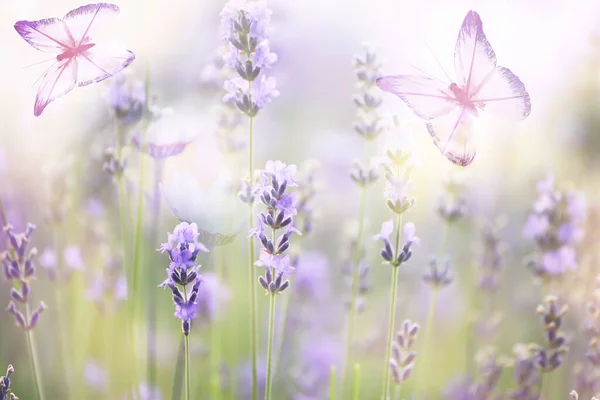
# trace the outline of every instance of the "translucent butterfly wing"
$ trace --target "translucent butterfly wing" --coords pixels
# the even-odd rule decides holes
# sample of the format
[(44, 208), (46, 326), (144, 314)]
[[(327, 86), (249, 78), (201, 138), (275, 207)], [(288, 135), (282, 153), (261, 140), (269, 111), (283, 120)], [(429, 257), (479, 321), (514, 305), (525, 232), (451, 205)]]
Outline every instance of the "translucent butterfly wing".
[(401, 98), (414, 113), (422, 119), (429, 120), (444, 115), (448, 113), (457, 107), (458, 103), (451, 93), (447, 85), (429, 77), (408, 75), (384, 76), (377, 79), (377, 85), (383, 90), (391, 93)]
[(59, 61), (49, 68), (43, 76), (34, 104), (34, 115), (39, 116), (50, 102), (74, 89), (77, 83), (78, 65), (76, 58), (71, 58)]
[(63, 20), (68, 26), (70, 32), (77, 46), (94, 38), (97, 33), (99, 28), (102, 29), (118, 16), (119, 12), (118, 6), (106, 3), (100, 3), (98, 4), (91, 4), (83, 6), (71, 11), (64, 16)]
[(456, 165), (463, 166), (467, 166), (472, 162), (476, 154), (475, 144), (472, 136), (473, 132), (472, 125), (472, 114), (462, 106), (458, 107), (448, 114), (427, 123), (427, 128), (435, 144), (443, 155)]
[(485, 84), (480, 88), (478, 92), (474, 93), (471, 99), (475, 104), (481, 104), (484, 110), (491, 113), (496, 116), (514, 120), (524, 119), (530, 114), (531, 108), (531, 104), (529, 95), (520, 79), (508, 69), (503, 67), (497, 67), (494, 72)]
[(96, 35), (119, 15), (119, 9), (116, 5), (104, 3), (83, 6), (69, 12), (63, 19), (68, 26), (70, 32), (78, 46), (92, 42), (94, 46), (77, 55), (79, 65), (78, 86), (83, 86), (99, 82), (112, 76), (128, 66), (136, 58), (132, 52), (118, 46), (111, 46), (95, 42)]
[(14, 28), (20, 36), (32, 46), (40, 51), (53, 52), (59, 54), (66, 50), (75, 46), (75, 44), (70, 35), (69, 30), (65, 23), (61, 19), (55, 18), (49, 18), (36, 21), (19, 21), (15, 23)]
[(135, 59), (134, 53), (118, 46), (112, 46), (100, 44), (96, 44), (95, 46), (85, 51), (77, 56), (79, 64), (78, 86), (85, 86), (92, 83), (96, 83), (111, 77), (125, 68)]
[(464, 89), (468, 94), (473, 93), (489, 79), (495, 71), (497, 62), (495, 54), (483, 31), (482, 24), (480, 17), (475, 11), (469, 11), (463, 22), (458, 35), (455, 47), (454, 62), (458, 86)]
[(520, 79), (508, 69), (497, 65), (496, 56), (483, 31), (481, 19), (475, 11), (469, 11), (462, 24), (457, 40), (455, 50), (455, 67), (457, 75), (457, 84), (464, 89), (471, 102), (485, 110), (497, 116), (513, 119), (524, 119), (529, 115), (531, 107), (529, 95)]

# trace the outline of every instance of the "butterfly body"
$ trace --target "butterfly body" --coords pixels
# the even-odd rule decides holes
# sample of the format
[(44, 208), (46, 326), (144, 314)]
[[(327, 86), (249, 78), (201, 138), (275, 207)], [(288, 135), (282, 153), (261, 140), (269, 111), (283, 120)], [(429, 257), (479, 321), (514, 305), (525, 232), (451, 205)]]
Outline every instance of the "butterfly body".
[(62, 18), (51, 18), (35, 21), (18, 21), (14, 26), (19, 35), (32, 46), (40, 51), (56, 53), (55, 62), (42, 76), (34, 106), (34, 115), (38, 117), (49, 103), (69, 92), (77, 86), (85, 86), (111, 77), (126, 67), (135, 59), (135, 55), (130, 51), (119, 47), (109, 46), (93, 40), (97, 27), (118, 15), (119, 9), (116, 5), (105, 3), (97, 3), (83, 6), (69, 12)]
[(57, 61), (61, 61), (82, 55), (88, 50), (95, 46), (95, 44), (93, 43), (88, 43), (80, 45), (78, 47), (74, 48), (70, 48), (66, 49), (62, 54), (57, 55), (56, 59)]
[(454, 64), (457, 76), (457, 81), (448, 84), (430, 76), (404, 75), (383, 76), (377, 79), (377, 86), (401, 98), (418, 117), (426, 121), (427, 129), (439, 150), (452, 162), (461, 166), (469, 165), (473, 160), (476, 153), (472, 137), (472, 118), (479, 116), (484, 109), (492, 114), (509, 119), (524, 119), (529, 115), (531, 108), (529, 95), (520, 79), (506, 67), (497, 66), (496, 56), (483, 31), (481, 19), (475, 11), (469, 11), (462, 24), (455, 47)]

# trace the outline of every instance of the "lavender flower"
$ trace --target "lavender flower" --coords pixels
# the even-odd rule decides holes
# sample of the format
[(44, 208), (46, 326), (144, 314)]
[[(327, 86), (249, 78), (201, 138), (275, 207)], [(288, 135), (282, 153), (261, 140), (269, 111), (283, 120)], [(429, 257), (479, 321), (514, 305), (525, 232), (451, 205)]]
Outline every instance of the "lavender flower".
[(536, 275), (547, 279), (563, 275), (564, 273), (577, 267), (576, 256), (573, 245), (584, 236), (580, 227), (586, 216), (586, 204), (585, 197), (580, 193), (572, 190), (568, 191), (560, 191), (555, 189), (553, 176), (549, 173), (544, 180), (538, 183), (537, 188), (539, 195), (533, 206), (523, 231), (524, 236), (535, 240), (538, 248), (533, 260), (529, 263)]
[[(318, 185), (316, 178), (316, 171), (318, 168), (318, 163), (315, 161), (308, 161), (301, 167), (302, 173), (299, 179), (299, 187), (296, 205), (298, 216), (296, 220), (296, 225), (305, 235), (312, 231), (313, 227), (314, 211), (311, 203), (317, 191)], [(297, 220), (300, 219), (300, 224)]]
[(598, 394), (600, 387), (600, 275), (597, 279), (597, 285), (587, 305), (587, 312), (584, 321), (584, 330), (586, 338), (585, 359), (584, 361), (575, 365), (574, 371), (576, 387), (580, 394), (587, 397)]
[[(287, 165), (280, 161), (268, 161), (260, 176), (260, 181), (253, 190), (266, 208), (266, 212), (261, 212), (257, 217), (257, 225), (251, 230), (250, 235), (258, 239), (263, 246), (260, 257), (255, 265), (265, 267), (265, 276), (259, 276), (259, 283), (269, 294), (282, 293), (289, 285), (289, 280), (283, 280), (293, 272), (289, 256), (286, 252), (289, 248), (292, 233), (301, 234), (294, 226), (293, 219), (297, 213), (295, 197), (286, 191), (290, 187), (296, 186), (296, 165)], [(265, 227), (270, 227), (272, 232), (269, 239), (265, 233)], [(278, 237), (277, 230), (286, 230)]]
[(390, 264), (395, 268), (408, 261), (412, 255), (411, 246), (414, 244), (420, 244), (420, 239), (415, 234), (415, 227), (413, 223), (407, 223), (403, 226), (404, 238), (404, 244), (402, 248), (395, 248), (396, 244), (390, 244), (389, 236), (394, 232), (394, 223), (392, 219), (383, 223), (381, 228), (381, 232), (373, 236), (373, 239), (377, 240), (382, 239), (384, 246), (380, 253), (385, 263)]
[(385, 130), (386, 126), (378, 111), (382, 103), (382, 99), (377, 88), (376, 81), (381, 75), (380, 71), (381, 65), (375, 53), (369, 48), (365, 46), (363, 52), (354, 56), (354, 67), (358, 82), (357, 81), (358, 94), (354, 95), (353, 100), (358, 109), (357, 121), (354, 125), (354, 130), (360, 135), (366, 139), (373, 139)]
[(196, 309), (199, 321), (204, 325), (208, 325), (218, 317), (218, 313), (221, 312), (224, 304), (230, 297), (230, 291), (219, 279), (217, 275), (212, 273), (202, 275), (202, 283), (199, 288), (198, 292)]
[(516, 384), (516, 388), (508, 393), (511, 400), (540, 400), (538, 386), (541, 380), (539, 371), (537, 367), (536, 358), (536, 350), (530, 346), (519, 344), (513, 348), (514, 358), (513, 364), (514, 366), (514, 377)]
[(266, 6), (266, 1), (240, 1), (232, 0), (227, 3), (221, 13), (223, 40), (228, 43), (229, 50), (223, 57), (224, 64), (236, 70), (239, 77), (225, 81), (224, 87), (227, 93), (222, 101), (233, 104), (242, 112), (253, 118), (263, 107), (280, 94), (276, 89), (276, 78), (264, 76), (263, 71), (277, 61), (277, 56), (270, 51), (269, 41), (271, 12)]
[[(182, 222), (176, 226), (173, 232), (168, 234), (168, 241), (162, 244), (159, 250), (162, 253), (167, 252), (170, 258), (170, 266), (166, 269), (168, 278), (159, 286), (164, 288), (169, 287), (171, 290), (176, 310), (174, 316), (182, 320), (182, 326), (184, 335), (188, 335), (191, 328), (191, 320), (197, 316), (197, 301), (198, 293), (202, 278), (198, 274), (198, 270), (201, 266), (196, 266), (196, 258), (200, 251), (208, 252), (208, 249), (202, 244), (198, 242), (198, 238), (199, 234), (197, 225), (193, 223)], [(192, 286), (189, 292), (187, 286)]]
[(342, 350), (339, 342), (328, 337), (322, 331), (304, 339), (300, 346), (299, 358), (298, 363), (293, 374), (295, 390), (293, 397), (294, 400), (302, 400), (317, 399), (321, 398), (320, 394), (326, 393), (329, 387), (329, 378), (332, 365), (339, 368), (341, 360)]
[(438, 265), (438, 261), (437, 257), (431, 257), (429, 265), (429, 270), (425, 273), (423, 277), (423, 281), (433, 287), (440, 288), (447, 286), (451, 283), (453, 279), (450, 273), (451, 267), (451, 262), (449, 258), (445, 258), (441, 270)]
[(470, 400), (485, 400), (493, 398), (493, 394), (498, 385), (504, 366), (500, 360), (495, 349), (491, 348), (480, 352), (477, 356), (477, 363), (479, 366), (480, 381), (470, 387)]
[(546, 335), (546, 346), (536, 346), (536, 363), (541, 372), (550, 372), (558, 368), (564, 362), (564, 357), (568, 350), (568, 342), (566, 337), (560, 330), (563, 320), (564, 315), (567, 313), (568, 309), (567, 305), (560, 306), (558, 299), (554, 296), (547, 296), (543, 304), (539, 305), (536, 311), (542, 318)]
[[(12, 281), (14, 285), (10, 292), (11, 298), (6, 310), (14, 316), (17, 326), (25, 330), (31, 330), (37, 325), (40, 315), (46, 307), (45, 303), (42, 301), (37, 308), (29, 316), (28, 305), (31, 292), (31, 281), (35, 279), (35, 266), (33, 260), (37, 253), (37, 249), (34, 247), (30, 248), (30, 242), (31, 236), (36, 227), (32, 224), (28, 224), (24, 233), (15, 233), (10, 225), (6, 226), (4, 229), (9, 241), (11, 250), (4, 253), (1, 258), (4, 275), (7, 280)], [(17, 303), (26, 308), (26, 314), (24, 315), (18, 310)]]
[(395, 383), (400, 384), (408, 379), (412, 371), (415, 359), (417, 355), (416, 351), (412, 350), (414, 343), (417, 338), (420, 329), (419, 324), (413, 322), (409, 320), (405, 320), (402, 324), (401, 330), (396, 333), (396, 337), (392, 344), (392, 356), (390, 360), (390, 369)]
[(105, 250), (101, 254), (103, 262), (103, 269), (98, 273), (93, 275), (88, 278), (88, 284), (85, 293), (87, 300), (94, 302), (101, 312), (113, 312), (117, 311), (122, 303), (127, 299), (128, 295), (126, 277), (122, 270), (122, 258), (118, 255)]
[(440, 217), (448, 223), (452, 223), (462, 218), (468, 211), (464, 194), (465, 186), (463, 178), (461, 177), (453, 175), (448, 177), (444, 184), (444, 193), (441, 199), (440, 199), (437, 211)]
[[(574, 390), (570, 392), (571, 399), (574, 400), (579, 400), (579, 395), (577, 391)], [(594, 397), (591, 398), (591, 400), (598, 400), (598, 398), (594, 396)]]
[(412, 188), (413, 184), (410, 178), (413, 165), (411, 159), (412, 156), (410, 152), (402, 150), (394, 150), (388, 149), (386, 152), (387, 159), (382, 164), (385, 170), (385, 174), (386, 184), (384, 188), (384, 194), (388, 208), (398, 215), (402, 214), (414, 206), (415, 200), (408, 194)]
[(7, 368), (5, 376), (0, 376), (0, 400), (20, 400), (11, 390), (11, 382), (10, 377), (14, 372), (14, 367), (9, 364)]
[(505, 219), (499, 219), (493, 222), (487, 222), (481, 230), (482, 244), (482, 254), (480, 259), (478, 285), (480, 289), (492, 292), (498, 291), (500, 285), (499, 278), (499, 273), (502, 266), (502, 259), (504, 251), (504, 247), (500, 236), (501, 230), (505, 224)]
[(135, 79), (125, 73), (121, 73), (109, 80), (109, 86), (107, 91), (105, 97), (109, 105), (122, 124), (127, 125), (132, 125), (141, 120), (146, 103), (145, 85), (142, 81)]

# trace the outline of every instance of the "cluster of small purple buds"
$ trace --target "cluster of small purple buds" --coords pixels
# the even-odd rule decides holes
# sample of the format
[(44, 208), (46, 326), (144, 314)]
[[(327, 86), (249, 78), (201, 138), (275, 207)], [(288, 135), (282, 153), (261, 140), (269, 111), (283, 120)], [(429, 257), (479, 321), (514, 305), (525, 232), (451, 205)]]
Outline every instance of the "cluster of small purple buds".
[(536, 185), (539, 195), (533, 206), (524, 228), (524, 236), (535, 240), (538, 248), (537, 257), (529, 264), (537, 276), (547, 278), (564, 274), (568, 270), (575, 269), (577, 265), (574, 244), (582, 238), (583, 234), (581, 226), (586, 217), (586, 200), (582, 194), (573, 190), (561, 191), (555, 189), (554, 178), (551, 174)]
[[(594, 291), (593, 298), (589, 303), (587, 308), (587, 317), (585, 323), (585, 332), (587, 339), (587, 344), (586, 357), (588, 362), (593, 367), (589, 370), (600, 370), (600, 285), (599, 288)], [(596, 372), (595, 377), (596, 386), (600, 384), (598, 375)], [(600, 278), (598, 282), (600, 284)]]
[(132, 125), (141, 120), (146, 106), (146, 91), (144, 83), (141, 80), (129, 78), (123, 74), (119, 74), (115, 79), (111, 79), (109, 88), (106, 94), (106, 99), (121, 124), (128, 125)]
[(374, 139), (385, 130), (385, 125), (377, 110), (382, 102), (381, 93), (377, 88), (376, 81), (380, 76), (381, 63), (378, 61), (377, 56), (371, 49), (365, 48), (363, 53), (355, 55), (354, 62), (355, 72), (358, 80), (357, 85), (360, 92), (353, 97), (354, 102), (358, 109), (358, 120), (354, 125), (354, 130), (360, 135), (366, 139)]
[(5, 376), (0, 376), (0, 400), (20, 400), (11, 390), (11, 382), (10, 377), (14, 372), (14, 367), (9, 364), (7, 368)]
[(555, 296), (549, 296), (545, 299), (543, 304), (539, 305), (536, 311), (542, 318), (546, 335), (546, 346), (537, 346), (536, 357), (536, 361), (539, 369), (543, 372), (549, 372), (558, 368), (564, 362), (564, 357), (568, 350), (568, 345), (566, 337), (560, 330), (563, 320), (564, 315), (567, 313), (568, 309), (567, 305), (560, 306), (558, 300)]
[(354, 183), (355, 183), (360, 187), (367, 187), (371, 185), (376, 182), (379, 177), (376, 166), (364, 166), (359, 160), (353, 160), (353, 166), (350, 172), (350, 176)]
[(539, 385), (541, 379), (536, 362), (536, 351), (532, 346), (520, 345), (516, 345), (514, 349), (514, 376), (516, 387), (510, 392), (508, 397), (512, 400), (540, 400)]
[(393, 150), (387, 148), (386, 153), (387, 160), (382, 165), (385, 170), (385, 174), (386, 184), (384, 190), (384, 194), (388, 208), (395, 213), (400, 215), (407, 211), (414, 206), (415, 200), (408, 193), (413, 185), (410, 179), (411, 169), (410, 162), (412, 155), (410, 152), (400, 149)]
[(415, 229), (414, 224), (410, 223), (405, 224), (403, 228), (405, 241), (401, 249), (400, 248), (394, 249), (395, 246), (390, 243), (389, 237), (394, 230), (394, 222), (390, 220), (383, 223), (381, 228), (381, 232), (373, 237), (375, 239), (382, 239), (384, 246), (381, 250), (380, 253), (385, 262), (390, 264), (395, 268), (406, 262), (411, 258), (412, 254), (411, 246), (416, 243), (419, 244), (420, 240), (415, 234)]
[(455, 177), (451, 176), (446, 181), (444, 184), (445, 190), (443, 195), (439, 202), (437, 210), (439, 216), (448, 223), (452, 223), (458, 221), (466, 215), (468, 210), (464, 194), (464, 183)]
[(221, 13), (223, 40), (229, 45), (229, 50), (223, 57), (224, 64), (238, 72), (239, 78), (234, 78), (226, 81), (224, 87), (227, 93), (222, 101), (232, 103), (242, 112), (250, 117), (254, 117), (264, 105), (280, 94), (275, 88), (276, 84), (274, 77), (267, 77), (261, 72), (277, 61), (277, 55), (270, 51), (269, 40), (271, 12), (264, 1), (255, 1), (241, 2), (232, 0), (227, 3)]
[(122, 176), (127, 164), (125, 159), (123, 156), (119, 157), (116, 151), (113, 147), (109, 147), (104, 151), (103, 158), (103, 170), (111, 176), (118, 177)]
[(433, 287), (437, 288), (441, 288), (447, 286), (452, 282), (453, 278), (450, 273), (451, 269), (451, 262), (449, 258), (444, 259), (441, 269), (438, 265), (438, 261), (437, 257), (431, 257), (429, 264), (429, 268), (427, 272), (423, 275), (423, 281)]
[[(261, 212), (257, 218), (257, 227), (251, 230), (250, 235), (258, 239), (262, 245), (260, 258), (256, 265), (265, 267), (265, 275), (258, 278), (259, 283), (268, 294), (277, 294), (285, 290), (289, 285), (289, 281), (285, 279), (293, 270), (287, 251), (290, 245), (290, 238), (292, 233), (301, 234), (293, 225), (293, 218), (297, 213), (295, 196), (287, 192), (288, 187), (296, 186), (295, 176), (297, 167), (293, 165), (288, 166), (280, 161), (268, 161), (265, 170), (261, 172), (261, 181), (255, 189), (262, 203), (266, 208), (266, 212)], [(271, 239), (265, 233), (265, 227), (270, 227), (272, 232)], [(285, 230), (280, 236), (276, 239), (278, 230)]]
[[(176, 226), (173, 232), (168, 235), (168, 242), (161, 245), (159, 251), (168, 253), (171, 262), (168, 268), (166, 269), (168, 277), (160, 286), (164, 288), (169, 287), (171, 290), (176, 310), (174, 316), (182, 320), (182, 328), (185, 335), (189, 334), (191, 327), (191, 322), (197, 315), (197, 300), (199, 288), (203, 278), (197, 273), (200, 266), (196, 266), (196, 259), (199, 253), (209, 251), (203, 244), (198, 242), (198, 238), (199, 234), (197, 225), (193, 223), (182, 222)], [(188, 290), (188, 286), (191, 286), (191, 290)]]
[(479, 288), (493, 292), (497, 291), (500, 286), (500, 280), (499, 273), (501, 269), (504, 249), (500, 236), (501, 230), (500, 222), (497, 221), (493, 222), (487, 222), (481, 230), (481, 234), (483, 249), (481, 257), (478, 282)]
[(33, 260), (37, 253), (36, 247), (30, 248), (30, 239), (33, 232), (36, 228), (34, 224), (28, 224), (24, 233), (15, 233), (10, 225), (6, 226), (4, 229), (9, 241), (10, 249), (2, 254), (2, 261), (4, 277), (8, 280), (14, 283), (11, 293), (11, 300), (6, 308), (14, 317), (17, 325), (25, 330), (33, 329), (37, 324), (40, 315), (46, 307), (43, 301), (32, 313), (28, 320), (18, 309), (17, 304), (24, 306), (28, 310), (28, 303), (31, 292), (30, 280), (35, 279), (35, 268)]
[(411, 374), (415, 360), (417, 355), (416, 351), (412, 350), (420, 328), (418, 324), (414, 323), (409, 320), (404, 320), (401, 330), (396, 333), (395, 339), (392, 343), (392, 357), (390, 360), (390, 367), (394, 381), (397, 385), (407, 380)]
[(485, 400), (493, 398), (493, 393), (498, 385), (504, 366), (499, 360), (498, 355), (495, 349), (491, 348), (478, 354), (477, 358), (479, 368), (480, 381), (472, 385), (469, 390), (471, 397), (468, 399), (477, 400)]
[[(571, 399), (574, 400), (579, 400), (579, 393), (576, 391), (574, 390), (570, 392)], [(590, 398), (592, 399), (590, 400), (598, 400), (598, 398), (594, 396)]]

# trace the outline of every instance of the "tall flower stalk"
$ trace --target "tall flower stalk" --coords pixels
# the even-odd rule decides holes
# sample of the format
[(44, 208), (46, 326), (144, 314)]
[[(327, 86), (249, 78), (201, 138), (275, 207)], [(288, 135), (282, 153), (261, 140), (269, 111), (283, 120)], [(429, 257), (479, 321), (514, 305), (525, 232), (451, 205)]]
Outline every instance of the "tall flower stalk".
[[(271, 52), (269, 44), (271, 12), (266, 6), (266, 1), (255, 1), (241, 2), (232, 0), (225, 5), (221, 13), (223, 40), (227, 43), (229, 50), (223, 57), (225, 65), (236, 70), (238, 76), (225, 82), (224, 87), (227, 93), (224, 97), (223, 101), (231, 104), (248, 117), (248, 179), (239, 198), (248, 204), (248, 220), (249, 226), (253, 225), (254, 217), (253, 210), (254, 196), (248, 194), (248, 189), (253, 185), (254, 167), (253, 160), (254, 118), (263, 107), (280, 93), (275, 89), (276, 83), (275, 78), (266, 76), (264, 70), (269, 68), (277, 59), (277, 55)], [(251, 235), (249, 239), (249, 285), (252, 328), (251, 335), (252, 363), (252, 399), (257, 400), (257, 341), (258, 331), (256, 317), (255, 268), (254, 239)]]
[[(262, 248), (257, 265), (265, 268), (265, 276), (259, 276), (258, 281), (269, 297), (269, 323), (267, 355), (267, 368), (265, 388), (265, 400), (271, 399), (272, 391), (273, 342), (275, 330), (274, 322), (275, 312), (275, 296), (289, 287), (289, 282), (286, 278), (295, 270), (290, 263), (290, 258), (287, 252), (290, 246), (290, 238), (293, 233), (301, 234), (294, 226), (293, 219), (297, 213), (294, 196), (287, 192), (289, 188), (296, 186), (296, 165), (288, 166), (280, 161), (269, 161), (260, 175), (260, 182), (254, 190), (267, 210), (257, 215), (257, 224), (251, 231), (250, 235), (260, 241)], [(270, 237), (265, 234), (265, 227), (271, 228)], [(278, 231), (284, 231), (279, 237)]]
[(170, 288), (175, 306), (175, 317), (182, 320), (182, 328), (185, 344), (185, 400), (192, 398), (190, 391), (190, 364), (189, 337), (192, 321), (197, 315), (198, 309), (197, 305), (198, 293), (202, 279), (198, 272), (200, 265), (196, 266), (196, 259), (200, 251), (208, 252), (207, 248), (198, 241), (199, 232), (196, 223), (189, 224), (184, 222), (176, 226), (173, 232), (168, 235), (168, 241), (162, 244), (159, 250), (168, 253), (171, 262), (167, 270), (167, 278), (160, 286), (164, 288)]
[(13, 283), (10, 294), (11, 298), (6, 310), (13, 315), (17, 326), (24, 330), (32, 368), (32, 372), (35, 382), (36, 393), (39, 400), (45, 399), (40, 367), (33, 331), (39, 320), (40, 314), (45, 310), (46, 306), (43, 300), (36, 309), (32, 311), (30, 303), (31, 287), (31, 281), (35, 279), (35, 267), (33, 262), (38, 250), (30, 245), (31, 236), (36, 228), (34, 224), (28, 224), (26, 230), (21, 233), (16, 233), (11, 225), (5, 225), (4, 230), (8, 238), (10, 249), (2, 255), (2, 265), (4, 277)]
[[(354, 56), (354, 67), (357, 79), (358, 93), (352, 97), (357, 108), (357, 119), (353, 127), (355, 132), (365, 140), (365, 154), (368, 159), (370, 143), (384, 131), (384, 125), (378, 109), (382, 102), (377, 89), (376, 81), (380, 74), (381, 65), (375, 53), (366, 47), (363, 52)], [(352, 275), (350, 297), (349, 315), (347, 327), (345, 365), (342, 377), (341, 392), (345, 391), (345, 379), (349, 373), (354, 339), (353, 335), (358, 306), (360, 271), (360, 260), (362, 245), (367, 197), (367, 188), (377, 180), (378, 176), (375, 169), (355, 159), (351, 175), (352, 180), (357, 184), (360, 190), (360, 200), (358, 216), (358, 228), (354, 256), (352, 262)]]
[[(414, 224), (408, 223), (402, 227), (402, 218), (404, 213), (414, 206), (414, 199), (409, 196), (408, 192), (412, 186), (410, 179), (411, 170), (409, 165), (410, 153), (399, 150), (393, 151), (389, 149), (386, 153), (389, 162), (385, 164), (387, 183), (385, 189), (386, 205), (396, 216), (396, 222), (390, 220), (383, 223), (379, 234), (375, 235), (373, 239), (381, 239), (384, 245), (380, 253), (384, 263), (392, 266), (391, 289), (388, 324), (388, 331), (386, 343), (386, 351), (382, 397), (387, 400), (389, 395), (390, 368), (394, 369), (394, 362), (391, 357), (392, 339), (394, 328), (398, 274), (399, 266), (408, 261), (412, 255), (411, 246), (420, 241), (415, 235), (415, 229)], [(405, 243), (401, 245), (401, 230), (403, 230)], [(394, 233), (394, 238), (390, 242), (390, 236)]]

